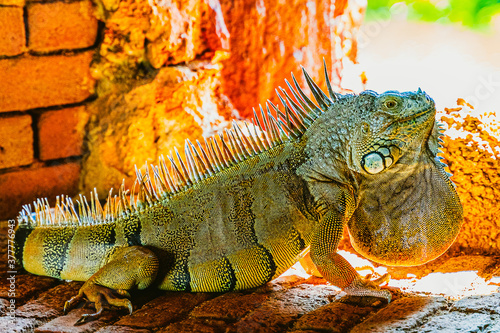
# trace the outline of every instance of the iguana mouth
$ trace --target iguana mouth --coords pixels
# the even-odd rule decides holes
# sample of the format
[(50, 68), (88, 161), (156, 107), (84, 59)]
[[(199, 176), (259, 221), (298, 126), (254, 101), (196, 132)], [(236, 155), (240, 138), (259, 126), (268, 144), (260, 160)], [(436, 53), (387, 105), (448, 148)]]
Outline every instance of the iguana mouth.
[(422, 117), (432, 113), (435, 113), (435, 109), (434, 106), (430, 106), (430, 107), (416, 114), (411, 115), (402, 119), (395, 121), (398, 123), (403, 123), (408, 122), (413, 120), (416, 123), (423, 123), (426, 121), (420, 122), (416, 121), (422, 118)]

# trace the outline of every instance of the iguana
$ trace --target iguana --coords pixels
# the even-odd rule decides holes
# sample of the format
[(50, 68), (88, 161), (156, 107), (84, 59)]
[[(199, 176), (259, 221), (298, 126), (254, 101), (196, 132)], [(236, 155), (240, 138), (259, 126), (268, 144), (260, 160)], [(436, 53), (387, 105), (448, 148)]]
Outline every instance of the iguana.
[(442, 131), (435, 119), (435, 103), (426, 93), (389, 91), (379, 94), (372, 91), (343, 95), (333, 91), (324, 66), (329, 98), (302, 68), (305, 79), (318, 104), (313, 103), (303, 91), (292, 73), (293, 85), (286, 80), (290, 93), (281, 88), (276, 91), (283, 106), (281, 110), (269, 100), (252, 122), (241, 127), (234, 123), (232, 129), (195, 145), (186, 140), (184, 161), (176, 149), (177, 162), (169, 155), (169, 166), (161, 156), (158, 166), (146, 166), (144, 173), (136, 168), (137, 178), (129, 197), (123, 184), (115, 197), (110, 194), (103, 209), (95, 190), (88, 200), (81, 195), (76, 205), (69, 197), (60, 197), (52, 211), (46, 199), (34, 201), (34, 213), (29, 205), (23, 206), (15, 236), (17, 258), (28, 272), (68, 280), (86, 281), (77, 295), (65, 303), (65, 312), (85, 298), (95, 304), (96, 312), (82, 316), (80, 323), (99, 317), (105, 305), (110, 305), (132, 309), (128, 289), (155, 286), (162, 290), (201, 292), (222, 292), (257, 287), (277, 277), (300, 259), (308, 249), (316, 270), (330, 282), (350, 295), (373, 296), (391, 300), (391, 293), (378, 286), (386, 277), (373, 281), (364, 278), (336, 251), (345, 227), (349, 229), (352, 246), (368, 259), (387, 265), (418, 265), (438, 257), (451, 245), (458, 233), (463, 217), (459, 198), (438, 155)]

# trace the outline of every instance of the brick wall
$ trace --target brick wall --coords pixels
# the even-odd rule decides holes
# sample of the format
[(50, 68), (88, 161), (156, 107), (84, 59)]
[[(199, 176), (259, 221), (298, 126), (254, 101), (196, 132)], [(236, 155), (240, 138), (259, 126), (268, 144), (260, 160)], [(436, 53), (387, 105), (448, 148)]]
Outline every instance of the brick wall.
[(98, 23), (94, 15), (94, 7), (91, 1), (42, 1), (0, 0), (0, 220), (15, 217), (23, 204), (29, 203), (37, 197), (47, 197), (52, 202), (57, 194), (76, 194), (80, 167), (80, 158), (83, 152), (83, 137), (87, 120), (86, 103), (93, 98), (95, 81), (90, 74), (90, 67), (98, 34)]

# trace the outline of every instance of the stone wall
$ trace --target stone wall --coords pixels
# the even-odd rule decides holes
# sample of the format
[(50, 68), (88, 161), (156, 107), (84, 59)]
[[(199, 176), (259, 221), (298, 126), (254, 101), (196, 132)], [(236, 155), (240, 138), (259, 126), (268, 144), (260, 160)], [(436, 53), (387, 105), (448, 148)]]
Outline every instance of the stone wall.
[(10, 218), (15, 216), (22, 205), (38, 197), (48, 197), (51, 202), (61, 193), (76, 194), (83, 146), (84, 129), (88, 118), (86, 110), (87, 101), (93, 98), (95, 81), (90, 74), (89, 67), (93, 57), (98, 35), (98, 22), (94, 14), (94, 6), (91, 1), (44, 1), (0, 0), (0, 210), (0, 218)]

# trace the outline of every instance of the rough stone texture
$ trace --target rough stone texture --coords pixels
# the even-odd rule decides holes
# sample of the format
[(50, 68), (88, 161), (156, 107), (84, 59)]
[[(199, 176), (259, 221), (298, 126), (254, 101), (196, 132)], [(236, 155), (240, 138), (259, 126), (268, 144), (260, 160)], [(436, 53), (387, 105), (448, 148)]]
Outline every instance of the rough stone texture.
[[(490, 329), (494, 325), (500, 320), (500, 316), (492, 316), (488, 314), (480, 313), (468, 313), (450, 312), (452, 313), (447, 313), (430, 318), (428, 322), (407, 332), (442, 332), (446, 333), (459, 332), (496, 332)], [(397, 332), (389, 330), (385, 332)]]
[(242, 318), (251, 311), (261, 306), (264, 301), (269, 297), (263, 293), (259, 294), (227, 293), (215, 299), (210, 300), (195, 308), (189, 315), (196, 318), (219, 319), (225, 321), (236, 321)]
[(21, 110), (80, 102), (89, 97), (93, 92), (94, 80), (90, 76), (89, 67), (93, 52), (89, 51), (70, 55), (63, 55), (39, 57), (26, 55), (21, 57), (0, 60), (0, 72), (2, 76), (0, 83), (0, 112), (7, 111)]
[(35, 329), (35, 333), (87, 333), (95, 332), (102, 327), (106, 326), (110, 322), (116, 319), (118, 313), (114, 312), (106, 312), (97, 320), (89, 322), (76, 326), (74, 324), (83, 314), (92, 312), (87, 309), (75, 309), (64, 316), (58, 317)]
[(23, 8), (11, 7), (0, 7), (0, 40), (2, 41), (0, 44), (0, 55), (11, 56), (20, 54), (24, 51), (26, 42), (23, 12)]
[(324, 285), (318, 288), (301, 284), (306, 281), (302, 279), (296, 285), (296, 287), (288, 287), (276, 289), (271, 293), (272, 297), (260, 307), (243, 318), (232, 326), (235, 331), (252, 332), (281, 332), (292, 328), (295, 321), (300, 317), (307, 313), (327, 304), (331, 296), (339, 293)]
[(91, 1), (78, 1), (69, 3), (63, 2), (52, 2), (30, 3), (27, 8), (29, 35), (28, 48), (33, 51), (44, 52), (65, 49), (73, 49), (90, 47), (95, 43), (98, 25), (94, 13), (94, 9)]
[[(47, 277), (43, 277), (31, 275), (23, 274), (15, 274), (15, 299), (17, 304), (16, 308), (22, 303), (31, 297), (38, 295), (56, 284), (57, 280)], [(6, 279), (12, 275), (6, 273), (1, 275), (0, 280), (0, 298), (11, 299), (10, 295), (10, 286), (11, 282)]]
[(495, 314), (500, 315), (500, 293), (484, 296), (472, 296), (461, 299), (454, 303), (452, 309), (453, 311), (466, 312), (482, 313), (491, 314)]
[(322, 307), (314, 311), (309, 312), (302, 317), (295, 323), (294, 328), (302, 330), (316, 330), (334, 332), (345, 332), (352, 327), (364, 319), (364, 317), (371, 313), (375, 309), (372, 307), (361, 307), (337, 302)]
[(200, 319), (193, 319), (195, 320), (190, 320), (171, 324), (165, 328), (159, 330), (157, 333), (175, 333), (180, 332), (203, 333), (214, 333), (231, 332), (231, 328), (227, 328), (226, 322), (220, 320)]
[(83, 283), (79, 282), (72, 282), (68, 283), (62, 284), (38, 295), (36, 299), (32, 300), (20, 307), (16, 311), (16, 316), (23, 317), (45, 319), (52, 318), (63, 314), (64, 303), (72, 297), (76, 295)]
[(69, 108), (45, 112), (39, 117), (37, 126), (38, 130), (39, 158), (42, 160), (48, 160), (81, 155), (83, 152), (83, 140), (85, 133), (85, 126), (88, 120), (88, 113), (84, 106)]
[(217, 67), (209, 62), (202, 62), (189, 66), (175, 66), (162, 68), (150, 82), (139, 82), (136, 87), (127, 92), (114, 92), (100, 98), (90, 105), (91, 121), (88, 137), (89, 153), (84, 160), (84, 168), (81, 178), (81, 187), (85, 193), (97, 186), (100, 195), (107, 196), (110, 187), (117, 188), (125, 177), (127, 186), (131, 186), (135, 178), (134, 166), (142, 167), (145, 162), (157, 164), (160, 154), (168, 155), (174, 146), (183, 147), (185, 138), (189, 138), (194, 142), (203, 136), (212, 134), (214, 130), (226, 126), (226, 118), (230, 109), (225, 106), (225, 101), (216, 93), (219, 86)]
[(22, 115), (20, 116), (16, 116), (0, 118), (0, 169), (31, 164), (33, 160), (34, 151), (33, 150), (33, 132), (31, 126), (32, 120), (30, 115)]
[(372, 332), (390, 332), (405, 331), (418, 328), (423, 320), (427, 317), (431, 316), (437, 311), (447, 307), (447, 302), (442, 298), (438, 298), (413, 296), (411, 297), (403, 297), (391, 303), (363, 322), (355, 327), (351, 332), (353, 333)]
[(19, 333), (33, 332), (35, 327), (36, 327), (43, 323), (43, 322), (37, 319), (33, 318), (27, 318), (13, 317), (13, 318), (6, 316), (2, 316), (0, 319), (0, 332)]
[(222, 61), (223, 91), (243, 116), (250, 116), (254, 107), (270, 98), (275, 102), (279, 102), (273, 90), (280, 86), (284, 86), (284, 78), (290, 79), (290, 72), (294, 72), (300, 83), (299, 66), (303, 65), (317, 82), (324, 87), (324, 81), (322, 73), (322, 59), (325, 58), (334, 86), (340, 86), (341, 70), (342, 66), (341, 59), (347, 56), (356, 59), (356, 31), (361, 22), (364, 8), (354, 1), (333, 0), (329, 1), (281, 1), (265, 0), (263, 1), (221, 1), (222, 23), (226, 23), (229, 36), (227, 43), (230, 56)]
[(450, 171), (453, 175), (452, 179), (457, 186), (457, 191), (463, 204), (465, 221), (457, 240), (451, 249), (454, 253), (463, 252), (471, 254), (500, 254), (500, 122), (494, 112), (484, 112), (479, 114), (467, 106), (465, 101), (458, 100), (459, 107), (445, 110), (446, 115), (441, 116), (441, 120), (447, 124), (449, 136), (445, 138), (443, 155), (448, 162)]
[(215, 296), (215, 294), (201, 293), (197, 293), (193, 294), (181, 292), (167, 292), (167, 293), (146, 304), (140, 309), (134, 312), (132, 315), (124, 317), (114, 324), (117, 325), (130, 326), (138, 328), (152, 328), (164, 326), (174, 321), (177, 321), (191, 311), (195, 307), (205, 301)]
[(102, 328), (95, 332), (98, 333), (149, 333), (152, 331), (145, 329), (137, 329), (125, 326), (120, 326), (110, 325), (112, 326), (107, 326)]
[(169, 6), (162, 6), (161, 4), (150, 6), (153, 14), (150, 28), (146, 36), (148, 41), (146, 51), (147, 58), (153, 67), (159, 68), (166, 64), (176, 64), (193, 60), (204, 51), (207, 47), (203, 34), (203, 30), (205, 23), (204, 16), (206, 16), (207, 8), (206, 2), (197, 0), (174, 0), (169, 3)]
[(71, 162), (66, 164), (45, 167), (34, 165), (29, 169), (24, 169), (0, 174), (0, 188), (5, 189), (9, 189), (9, 191), (0, 191), (0, 211), (3, 218), (12, 218), (16, 217), (21, 208), (25, 204), (31, 203), (38, 198), (48, 197), (50, 204), (54, 204), (56, 195), (66, 194), (70, 196), (77, 194), (77, 187), (80, 170), (80, 162)]
[[(149, 3), (145, 1), (103, 1), (99, 3), (98, 16), (106, 22), (104, 40), (100, 50), (101, 60), (95, 68), (98, 76), (115, 82), (128, 77), (146, 60), (155, 68), (190, 61), (200, 57), (211, 58), (215, 55), (217, 62), (224, 61), (224, 93), (231, 94), (231, 100), (239, 101), (237, 107), (247, 116), (254, 106), (273, 95), (274, 89), (291, 70), (297, 71), (299, 64), (309, 64), (313, 77), (320, 77), (316, 71), (324, 56), (330, 66), (334, 62), (335, 66), (331, 67), (336, 84), (340, 78), (340, 58), (346, 55), (354, 59), (356, 54), (356, 43), (352, 36), (362, 19), (362, 8), (355, 2), (347, 4), (346, 0), (281, 3), (270, 1), (216, 1), (179, 0), (166, 3)], [(301, 18), (298, 25), (297, 12)]]

